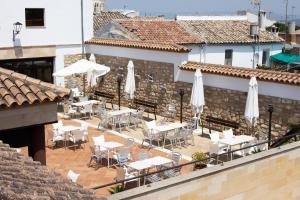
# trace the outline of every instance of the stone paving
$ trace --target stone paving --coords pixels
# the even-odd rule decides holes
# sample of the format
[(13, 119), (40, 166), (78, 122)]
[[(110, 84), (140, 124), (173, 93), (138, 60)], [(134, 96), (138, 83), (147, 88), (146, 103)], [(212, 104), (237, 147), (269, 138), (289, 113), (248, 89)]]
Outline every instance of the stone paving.
[[(115, 167), (108, 168), (105, 160), (102, 166), (96, 170), (92, 167), (88, 167), (91, 153), (89, 147), (92, 143), (92, 137), (95, 136), (104, 135), (106, 141), (114, 141), (126, 144), (128, 137), (134, 138), (136, 142), (131, 150), (133, 161), (137, 159), (138, 152), (143, 151), (149, 151), (151, 156), (161, 156), (170, 158), (171, 149), (156, 148), (149, 148), (140, 144), (143, 137), (141, 128), (125, 130), (120, 133), (112, 130), (102, 130), (96, 129), (100, 120), (96, 116), (91, 119), (83, 121), (77, 119), (67, 120), (63, 119), (63, 125), (69, 125), (80, 126), (80, 122), (87, 123), (89, 124), (89, 141), (83, 145), (83, 148), (74, 150), (75, 149), (61, 147), (59, 148), (46, 148), (47, 164), (48, 167), (60, 173), (64, 176), (67, 176), (67, 172), (70, 170), (80, 174), (77, 183), (86, 188), (90, 188), (113, 182), (116, 175), (116, 171)], [(208, 152), (210, 141), (209, 139), (195, 135), (195, 145), (188, 145), (184, 147), (177, 147), (172, 150), (183, 154), (182, 163), (191, 160), (191, 155), (195, 152)], [(98, 195), (109, 195), (108, 188), (99, 189), (94, 192)], [(192, 170), (194, 166), (187, 166), (182, 169), (181, 173), (186, 173)], [(52, 125), (48, 125), (46, 128), (46, 140), (47, 140), (47, 136), (52, 130)], [(23, 154), (27, 154), (27, 149), (22, 149)], [(48, 141), (48, 146), (53, 145)], [(162, 119), (158, 116), (158, 120)], [(58, 114), (60, 118), (62, 115)]]

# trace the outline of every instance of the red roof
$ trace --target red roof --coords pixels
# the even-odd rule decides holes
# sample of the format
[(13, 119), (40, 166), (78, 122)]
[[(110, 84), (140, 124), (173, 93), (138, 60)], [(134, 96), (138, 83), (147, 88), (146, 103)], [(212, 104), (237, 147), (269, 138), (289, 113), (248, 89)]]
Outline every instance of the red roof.
[(138, 36), (141, 40), (146, 41), (162, 42), (166, 43), (179, 44), (190, 44), (201, 43), (199, 39), (194, 35), (188, 32), (175, 21), (173, 20), (154, 20), (132, 19), (119, 19), (115, 21), (132, 33)]
[(59, 87), (53, 84), (44, 82), (40, 80), (29, 77), (23, 74), (17, 73), (13, 71), (2, 68), (0, 68), (0, 107), (4, 107), (4, 108), (8, 107), (25, 105), (46, 102), (57, 101), (68, 96), (70, 94), (70, 90), (66, 88)]
[(265, 81), (269, 81), (287, 84), (295, 85), (300, 86), (300, 74), (294, 73), (275, 71), (271, 70), (255, 69), (236, 67), (229, 66), (223, 65), (210, 64), (193, 62), (189, 62), (180, 66), (180, 69), (185, 70), (195, 71), (199, 67), (203, 73), (217, 74), (220, 75), (236, 77), (249, 79), (254, 76), (259, 80)]

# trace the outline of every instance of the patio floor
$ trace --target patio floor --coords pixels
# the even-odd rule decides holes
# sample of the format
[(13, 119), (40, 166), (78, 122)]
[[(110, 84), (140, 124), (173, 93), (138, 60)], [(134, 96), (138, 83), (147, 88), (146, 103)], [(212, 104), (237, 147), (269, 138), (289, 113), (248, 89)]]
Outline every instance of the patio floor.
[[(124, 144), (127, 142), (126, 137), (130, 136), (134, 138), (138, 142), (133, 145), (132, 152), (133, 161), (137, 159), (138, 152), (142, 151), (149, 151), (151, 157), (156, 156), (160, 156), (170, 158), (169, 153), (172, 151), (164, 150), (162, 151), (158, 149), (154, 148), (150, 148), (140, 145), (138, 141), (141, 139), (141, 128), (135, 131), (131, 130), (122, 132), (120, 136), (115, 134), (120, 134), (113, 131), (102, 131), (95, 128), (95, 125), (98, 125), (99, 119), (93, 117), (93, 119), (83, 121), (89, 124), (89, 141), (85, 143), (84, 148), (75, 150), (68, 148), (61, 147), (52, 149), (53, 148), (46, 148), (47, 164), (48, 167), (58, 172), (64, 176), (67, 176), (67, 172), (70, 170), (80, 174), (77, 183), (81, 185), (86, 188), (90, 188), (102, 185), (113, 182), (116, 175), (116, 170), (114, 167), (108, 168), (104, 161), (104, 166), (100, 166), (100, 168), (96, 170), (93, 168), (87, 166), (89, 162), (91, 153), (89, 147), (93, 143), (92, 138), (94, 136), (104, 135), (106, 141), (115, 141)], [(69, 125), (80, 126), (80, 120), (63, 120), (63, 125)], [(99, 189), (94, 192), (98, 195), (109, 195), (108, 188)], [(192, 170), (193, 166), (187, 166), (182, 169), (181, 173), (186, 173)], [(52, 130), (52, 125), (46, 125), (46, 140), (48, 135)], [(183, 148), (179, 149), (175, 148), (174, 151), (188, 151)], [(27, 150), (25, 147), (21, 152), (27, 155)], [(181, 161), (182, 163), (187, 162), (184, 158)], [(47, 144), (51, 146), (51, 141)], [(197, 145), (192, 148), (196, 149)]]

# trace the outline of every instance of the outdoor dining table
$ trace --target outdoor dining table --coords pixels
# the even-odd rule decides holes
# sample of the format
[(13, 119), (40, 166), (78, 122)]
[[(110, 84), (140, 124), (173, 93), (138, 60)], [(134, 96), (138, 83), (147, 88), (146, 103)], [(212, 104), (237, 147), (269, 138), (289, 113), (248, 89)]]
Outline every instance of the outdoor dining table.
[(166, 123), (168, 124), (159, 125), (154, 128), (159, 132), (165, 132), (178, 129), (181, 128), (182, 128), (186, 125), (183, 123)]
[(73, 103), (72, 102), (72, 106), (78, 107), (82, 107), (89, 104), (97, 104), (101, 103), (101, 101), (95, 100), (86, 100), (88, 101), (84, 101)]
[(67, 133), (71, 134), (73, 132), (71, 131), (79, 130), (80, 128), (80, 127), (69, 125), (65, 125), (67, 126), (63, 126), (58, 129), (63, 132), (64, 132), (64, 141), (65, 145), (64, 145), (66, 149), (67, 134)]
[[(133, 169), (137, 171), (138, 171), (138, 175), (140, 175), (140, 172), (144, 170), (148, 169), (154, 166), (158, 166), (166, 164), (172, 163), (173, 161), (167, 158), (165, 158), (160, 156), (157, 156), (150, 158), (133, 162), (130, 163), (126, 166)], [(139, 179), (138, 184), (140, 187), (140, 181)]]
[(125, 109), (117, 110), (108, 112), (108, 116), (110, 117), (114, 117), (125, 114), (130, 113), (136, 112), (136, 110), (127, 108)]
[[(220, 143), (227, 145), (228, 145), (229, 149), (230, 152), (232, 148), (232, 146), (240, 145), (241, 148), (241, 145), (245, 143), (254, 141), (256, 138), (251, 136), (245, 135), (237, 135), (239, 136), (234, 136), (231, 138), (224, 138), (219, 140), (219, 144)], [(231, 161), (232, 159), (232, 153), (231, 155)]]
[(110, 151), (111, 151), (117, 148), (124, 146), (123, 144), (113, 141), (106, 141), (108, 142), (104, 142), (98, 145), (98, 144), (95, 145), (97, 149), (97, 146), (101, 146), (107, 149), (108, 153), (107, 160), (108, 158), (108, 169), (110, 166)]

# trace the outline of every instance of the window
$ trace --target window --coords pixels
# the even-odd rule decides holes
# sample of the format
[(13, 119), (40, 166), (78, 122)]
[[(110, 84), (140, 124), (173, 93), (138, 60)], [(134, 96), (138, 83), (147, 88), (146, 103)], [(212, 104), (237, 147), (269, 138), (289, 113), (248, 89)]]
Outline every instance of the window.
[(29, 27), (40, 26), (44, 26), (44, 9), (42, 8), (26, 8), (25, 11), (26, 26)]
[(4, 68), (8, 69), (24, 74), (33, 78), (37, 78), (38, 79), (46, 82), (53, 83), (53, 77), (52, 77), (54, 62), (53, 64), (53, 60), (52, 56), (47, 58), (34, 58), (26, 59), (6, 60), (1, 60), (0, 62), (0, 66)]
[(225, 52), (225, 65), (232, 65), (233, 50), (231, 49), (226, 49)]
[(263, 50), (262, 61), (262, 65), (267, 65), (268, 63), (270, 51), (269, 49), (265, 49)]

